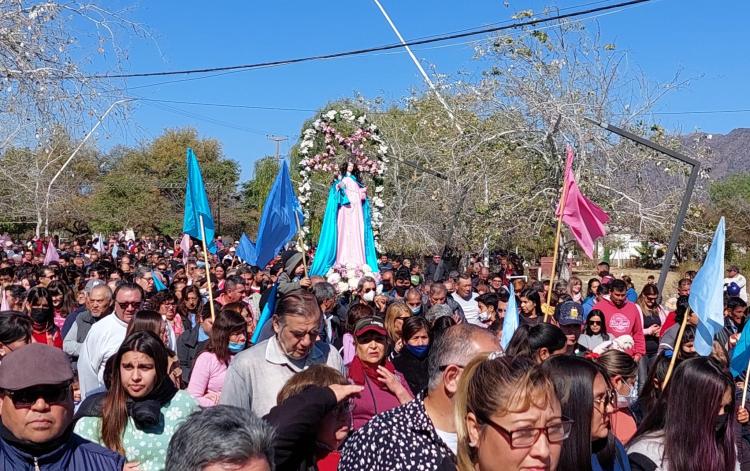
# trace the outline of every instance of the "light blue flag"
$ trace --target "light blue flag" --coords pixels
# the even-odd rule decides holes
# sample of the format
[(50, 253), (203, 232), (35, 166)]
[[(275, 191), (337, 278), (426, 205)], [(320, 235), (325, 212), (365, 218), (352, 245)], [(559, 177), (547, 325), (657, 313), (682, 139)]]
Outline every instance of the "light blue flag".
[(277, 294), (277, 288), (278, 284), (274, 284), (272, 287), (267, 299), (266, 303), (263, 308), (258, 322), (257, 323), (251, 339), (252, 344), (257, 344), (264, 326), (271, 318), (275, 310), (275, 306)]
[(257, 259), (257, 254), (255, 245), (249, 238), (245, 233), (242, 233), (238, 247), (236, 253), (239, 258), (245, 262), (252, 265)]
[(211, 213), (210, 207), (198, 161), (192, 149), (188, 147), (187, 152), (187, 179), (185, 199), (185, 208), (183, 224), (183, 232), (199, 240), (203, 240), (203, 235), (201, 231), (200, 216), (202, 216), (205, 233), (206, 243), (209, 252), (216, 253), (216, 245), (214, 239), (214, 222)]
[(750, 330), (744, 331), (744, 329), (732, 353), (730, 364), (730, 368), (732, 375), (736, 378), (741, 376), (748, 369), (748, 365), (750, 361)]
[(168, 289), (161, 280), (154, 269), (153, 271), (151, 272), (154, 284), (154, 289), (158, 292), (163, 291)]
[(505, 316), (503, 320), (501, 343), (501, 347), (505, 350), (519, 325), (519, 316), (513, 283), (510, 283), (509, 290), (509, 298)]
[(112, 249), (111, 253), (113, 260), (116, 260), (118, 255), (119, 249), (119, 244), (115, 243)]
[(689, 305), (700, 321), (696, 329), (694, 344), (696, 352), (704, 357), (711, 353), (714, 335), (724, 327), (723, 309), (725, 236), (725, 221), (722, 217), (716, 229), (713, 240), (703, 264), (692, 282), (689, 298)]
[(264, 268), (295, 235), (297, 231), (297, 224), (295, 213), (299, 219), (300, 228), (304, 223), (304, 217), (301, 207), (293, 189), (286, 160), (284, 160), (264, 204), (255, 245), (256, 259), (250, 261), (246, 260), (249, 264)]

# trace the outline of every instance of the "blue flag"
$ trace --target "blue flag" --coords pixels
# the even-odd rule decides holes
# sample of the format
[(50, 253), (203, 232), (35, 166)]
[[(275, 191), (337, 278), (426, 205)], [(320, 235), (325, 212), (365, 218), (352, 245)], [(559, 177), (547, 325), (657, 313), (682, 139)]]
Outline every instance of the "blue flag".
[(512, 337), (519, 325), (519, 316), (513, 283), (511, 281), (509, 288), (509, 298), (505, 315), (503, 321), (501, 341), (501, 346), (505, 351)]
[(746, 331), (743, 331), (733, 351), (730, 363), (730, 368), (732, 375), (736, 378), (741, 376), (748, 368), (748, 364), (750, 361), (750, 330)]
[(261, 314), (254, 331), (251, 340), (252, 344), (257, 344), (259, 338), (264, 326), (271, 318), (275, 310), (275, 306), (277, 294), (277, 288), (278, 284), (274, 284), (272, 287), (267, 299), (266, 303), (263, 308)]
[(724, 327), (724, 306), (723, 302), (724, 286), (725, 222), (723, 216), (716, 229), (713, 240), (703, 264), (692, 283), (689, 298), (689, 305), (700, 321), (696, 329), (694, 344), (696, 352), (704, 357), (711, 353), (714, 335)]
[(245, 233), (242, 233), (240, 240), (239, 245), (236, 252), (237, 256), (246, 263), (251, 264), (255, 262), (257, 258), (257, 254), (255, 245), (248, 237)]
[(202, 215), (205, 234), (205, 242), (210, 253), (216, 253), (216, 246), (214, 240), (214, 222), (211, 213), (210, 207), (198, 161), (192, 149), (188, 147), (187, 152), (187, 179), (185, 199), (185, 210), (183, 224), (183, 232), (199, 240), (204, 240), (201, 230), (200, 219)]
[(304, 216), (298, 200), (293, 189), (287, 162), (284, 160), (266, 200), (264, 205), (255, 245), (256, 257), (254, 261), (247, 261), (249, 264), (264, 268), (268, 262), (274, 258), (278, 253), (297, 233), (297, 223), (295, 213), (299, 219), (300, 228), (304, 223)]
[(154, 269), (151, 273), (152, 275), (154, 285), (154, 289), (158, 292), (163, 291), (168, 289), (161, 280)]
[(115, 243), (112, 248), (111, 254), (114, 261), (115, 260), (116, 260), (118, 255), (119, 249), (119, 245), (116, 243)]

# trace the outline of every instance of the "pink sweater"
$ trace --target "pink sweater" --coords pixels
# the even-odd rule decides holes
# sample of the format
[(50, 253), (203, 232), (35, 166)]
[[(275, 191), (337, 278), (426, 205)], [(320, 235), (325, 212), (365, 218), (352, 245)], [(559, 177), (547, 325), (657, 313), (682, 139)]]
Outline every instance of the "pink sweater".
[[(202, 407), (210, 407), (216, 405), (210, 398), (206, 397), (209, 392), (215, 393), (218, 397), (221, 393), (228, 367), (219, 361), (214, 353), (206, 352), (202, 352), (197, 358), (194, 365), (187, 390), (190, 395), (197, 400), (198, 404)], [(230, 359), (230, 364), (234, 357), (233, 355)]]
[(624, 335), (630, 335), (634, 341), (634, 347), (630, 353), (632, 355), (638, 354), (645, 355), (645, 339), (642, 326), (640, 309), (634, 304), (628, 301), (621, 307), (616, 307), (609, 299), (603, 299), (593, 306), (592, 310), (597, 309), (602, 311), (605, 317), (607, 333), (613, 338), (617, 338)]

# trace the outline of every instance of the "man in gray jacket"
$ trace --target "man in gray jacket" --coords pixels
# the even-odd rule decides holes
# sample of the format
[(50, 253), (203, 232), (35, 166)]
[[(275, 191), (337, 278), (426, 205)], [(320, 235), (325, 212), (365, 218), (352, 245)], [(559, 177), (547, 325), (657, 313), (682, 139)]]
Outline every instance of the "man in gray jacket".
[(112, 312), (113, 305), (112, 300), (112, 291), (105, 283), (94, 287), (91, 291), (86, 302), (87, 310), (78, 315), (75, 322), (70, 329), (64, 340), (63, 347), (63, 351), (73, 358), (74, 360), (78, 358), (81, 347), (91, 327), (98, 321)]
[(325, 364), (342, 372), (342, 360), (337, 350), (327, 343), (315, 341), (320, 334), (320, 308), (314, 295), (306, 290), (295, 290), (284, 295), (277, 301), (276, 308), (272, 321), (274, 336), (236, 355), (227, 372), (221, 395), (220, 403), (251, 410), (260, 417), (266, 415), (276, 404), (277, 394), (290, 377), (314, 364)]

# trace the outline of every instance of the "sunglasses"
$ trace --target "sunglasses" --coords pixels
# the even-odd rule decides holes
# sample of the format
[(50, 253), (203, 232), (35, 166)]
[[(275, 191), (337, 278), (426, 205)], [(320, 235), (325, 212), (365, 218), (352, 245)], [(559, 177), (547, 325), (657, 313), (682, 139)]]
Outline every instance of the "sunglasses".
[(141, 307), (142, 303), (142, 301), (137, 301), (139, 302), (117, 302), (118, 306), (122, 309), (132, 308), (137, 309)]
[(589, 321), (588, 324), (591, 325), (600, 325), (602, 324), (601, 321)]
[(65, 402), (69, 398), (70, 388), (69, 384), (58, 386), (37, 386), (15, 391), (5, 391), (5, 394), (8, 395), (16, 408), (30, 407), (37, 402), (38, 398), (42, 398), (46, 404), (57, 404)]

